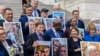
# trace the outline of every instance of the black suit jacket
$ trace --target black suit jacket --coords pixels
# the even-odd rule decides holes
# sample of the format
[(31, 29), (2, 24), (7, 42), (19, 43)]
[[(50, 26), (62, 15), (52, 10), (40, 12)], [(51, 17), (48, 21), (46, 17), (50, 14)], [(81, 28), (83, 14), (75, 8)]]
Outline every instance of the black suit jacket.
[[(0, 52), (5, 56), (9, 56), (8, 52), (2, 43), (1, 41), (0, 44)], [(8, 39), (6, 40), (9, 46), (13, 45), (12, 44), (11, 40)]]
[(35, 32), (36, 33), (29, 34), (27, 37), (27, 41), (25, 43), (25, 52), (24, 56), (33, 56), (34, 54), (35, 47), (32, 47), (32, 46), (34, 42), (35, 41), (39, 40), (38, 37), (37, 33)]
[(0, 26), (4, 26), (3, 25), (4, 20), (0, 20)]
[(39, 17), (41, 17), (41, 13), (39, 9), (36, 9), (38, 13)]
[[(82, 51), (78, 52), (73, 51), (78, 48), (75, 43), (73, 39), (71, 38), (73, 37), (69, 37), (68, 40), (68, 56), (81, 56), (81, 52)], [(81, 40), (79, 38), (78, 40), (79, 44)], [(80, 47), (80, 44), (79, 45)]]
[[(78, 28), (82, 28), (85, 29), (84, 22), (82, 20), (78, 19), (77, 26)], [(69, 28), (71, 26), (70, 22), (72, 21), (70, 20), (66, 22), (66, 28)]]

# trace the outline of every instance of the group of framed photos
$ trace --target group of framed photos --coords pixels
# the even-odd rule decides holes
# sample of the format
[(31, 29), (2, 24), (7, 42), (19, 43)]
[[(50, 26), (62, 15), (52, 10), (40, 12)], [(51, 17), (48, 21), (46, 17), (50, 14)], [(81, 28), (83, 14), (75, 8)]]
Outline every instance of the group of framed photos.
[[(57, 19), (61, 21), (62, 23), (62, 27), (64, 30), (65, 26), (65, 12), (61, 12), (55, 11), (52, 13), (53, 17), (54, 18), (48, 18), (36, 17), (29, 17), (28, 21), (31, 22), (33, 21), (35, 23), (39, 22), (43, 22), (45, 26), (46, 30), (51, 29), (52, 28), (52, 24), (55, 19)], [(32, 26), (33, 25), (29, 24), (29, 29), (31, 30), (30, 33), (32, 30), (31, 31), (32, 27)]]
[[(38, 55), (43, 56), (68, 56), (68, 48), (67, 39), (65, 38), (52, 38), (51, 42), (49, 41), (38, 41), (38, 45), (39, 44), (35, 49), (34, 56), (40, 56)], [(92, 42), (82, 41), (80, 42), (81, 46), (81, 56), (100, 56), (100, 42)]]

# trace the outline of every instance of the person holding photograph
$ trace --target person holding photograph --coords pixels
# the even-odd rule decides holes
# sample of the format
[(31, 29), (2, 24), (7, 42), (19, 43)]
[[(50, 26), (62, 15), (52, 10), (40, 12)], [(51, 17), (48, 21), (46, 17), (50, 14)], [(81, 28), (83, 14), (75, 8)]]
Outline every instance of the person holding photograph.
[(25, 13), (23, 16), (22, 14), (19, 20), (19, 22), (21, 22), (22, 29), (24, 40), (25, 42), (27, 40), (26, 37), (29, 33), (29, 26), (28, 17), (32, 17), (32, 10), (33, 10), (32, 6), (28, 6), (27, 8), (26, 6)]
[(61, 30), (61, 21), (57, 19), (56, 18), (53, 22), (53, 27), (45, 32), (44, 35), (44, 39), (47, 41), (49, 41), (53, 38), (61, 38), (65, 35), (63, 35), (63, 30)]
[[(59, 13), (60, 9), (60, 5), (54, 5), (53, 10), (54, 11), (58, 11)], [(53, 18), (53, 14), (51, 14), (47, 17), (49, 18)], [(56, 18), (56, 17), (55, 16), (55, 18)]]
[(33, 56), (34, 55), (35, 47), (39, 46), (38, 45), (38, 42), (36, 41), (44, 41), (43, 30), (44, 32), (44, 24), (40, 22), (41, 23), (37, 23), (35, 24), (36, 28), (36, 32), (33, 33), (28, 35), (27, 37), (27, 41), (25, 43), (25, 56)]
[(12, 41), (10, 39), (6, 39), (6, 35), (5, 30), (3, 27), (0, 27), (0, 53), (1, 51), (2, 55), (7, 56), (12, 56), (10, 55), (14, 56), (18, 56), (18, 54), (16, 54), (16, 49), (13, 45)]
[(68, 38), (68, 56), (81, 56), (81, 52), (80, 43), (81, 39), (78, 37), (79, 33), (78, 29), (77, 28), (73, 28), (72, 27), (71, 32), (70, 36), (72, 36)]
[(87, 28), (87, 29), (89, 33), (89, 34), (84, 37), (83, 40), (86, 41), (91, 41), (96, 42), (100, 42), (100, 36), (96, 35), (96, 28), (94, 24), (89, 24)]

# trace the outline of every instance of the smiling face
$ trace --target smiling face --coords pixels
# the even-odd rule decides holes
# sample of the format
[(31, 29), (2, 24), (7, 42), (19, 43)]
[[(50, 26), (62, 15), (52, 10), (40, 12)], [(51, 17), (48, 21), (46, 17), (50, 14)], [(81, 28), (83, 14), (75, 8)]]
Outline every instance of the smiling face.
[(12, 21), (13, 17), (13, 11), (11, 10), (6, 10), (4, 14), (4, 16), (7, 22), (8, 20), (8, 22)]
[(0, 29), (0, 41), (5, 41), (6, 40), (6, 36), (5, 31), (4, 29)]
[(76, 38), (77, 38), (79, 33), (78, 30), (77, 30), (73, 28), (71, 30), (71, 37)]

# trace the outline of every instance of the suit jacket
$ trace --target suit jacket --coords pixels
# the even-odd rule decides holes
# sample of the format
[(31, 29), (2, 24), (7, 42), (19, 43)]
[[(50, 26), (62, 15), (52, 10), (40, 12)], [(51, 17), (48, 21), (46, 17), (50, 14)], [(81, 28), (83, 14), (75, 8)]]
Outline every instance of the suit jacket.
[[(85, 29), (84, 22), (82, 20), (78, 19), (77, 26), (78, 28), (82, 28)], [(69, 28), (71, 26), (70, 23), (71, 20), (69, 20), (68, 22), (67, 20), (66, 27), (67, 28)]]
[[(7, 56), (9, 56), (8, 52), (2, 43), (1, 41), (0, 43), (0, 56), (2, 55)], [(8, 39), (6, 40), (9, 46), (13, 45), (12, 44), (11, 40)]]
[[(39, 9), (35, 9), (35, 12), (36, 10), (39, 16), (40, 17), (41, 17), (41, 13)], [(33, 14), (34, 10), (32, 13)], [(34, 16), (35, 15), (33, 15), (33, 16)]]
[(96, 35), (93, 36), (95, 37), (91, 37), (90, 34), (86, 36), (82, 39), (85, 41), (89, 41), (96, 42), (100, 42), (100, 36)]
[(53, 18), (53, 15), (51, 14), (47, 17), (49, 18)]
[[(44, 40), (49, 41), (51, 41), (51, 38), (55, 38), (56, 37), (54, 32), (53, 29), (51, 29), (47, 30), (44, 34)], [(60, 36), (60, 37), (64, 37), (63, 31), (61, 30), (62, 31), (58, 31), (58, 32)]]
[(4, 26), (3, 25), (4, 20), (0, 20), (0, 26)]
[[(80, 51), (76, 52), (74, 50), (78, 48), (73, 39), (71, 38), (73, 37), (69, 37), (68, 40), (68, 56), (81, 56), (81, 51), (79, 52)], [(78, 45), (80, 46), (80, 42), (82, 40), (78, 39), (78, 43), (79, 43)]]
[(28, 40), (26, 38), (26, 37), (29, 33), (29, 27), (25, 27), (25, 23), (28, 22), (28, 17), (25, 15), (21, 15), (20, 20), (19, 18), (19, 22), (21, 22), (22, 30), (24, 38), (24, 41)]
[(25, 43), (25, 50), (24, 48), (25, 52), (24, 56), (33, 56), (34, 54), (35, 47), (32, 47), (32, 46), (34, 42), (35, 41), (39, 40), (38, 37), (37, 33), (35, 32), (36, 33), (29, 34), (27, 37), (27, 41)]

